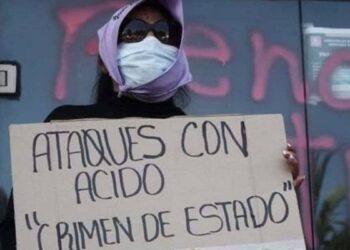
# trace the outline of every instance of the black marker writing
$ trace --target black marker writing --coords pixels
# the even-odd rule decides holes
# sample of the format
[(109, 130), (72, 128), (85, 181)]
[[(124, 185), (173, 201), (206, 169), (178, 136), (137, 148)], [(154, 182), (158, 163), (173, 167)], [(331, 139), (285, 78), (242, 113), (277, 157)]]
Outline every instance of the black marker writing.
[(142, 221), (144, 236), (145, 241), (147, 242), (151, 242), (157, 239), (160, 235), (165, 238), (170, 238), (176, 236), (173, 234), (167, 234), (165, 231), (165, 227), (166, 225), (170, 225), (170, 223), (166, 221), (165, 220), (164, 216), (170, 213), (170, 211), (162, 211), (157, 214), (157, 215), (149, 213), (142, 215)]
[[(181, 143), (181, 148), (184, 154), (191, 157), (201, 157), (206, 154), (207, 155), (215, 155), (222, 152), (228, 155), (237, 147), (244, 157), (248, 157), (248, 147), (245, 123), (243, 120), (240, 124), (240, 130), (239, 132), (241, 140), (237, 140), (236, 131), (234, 132), (227, 122), (221, 120), (220, 124), (216, 124), (210, 121), (205, 121), (201, 123), (190, 122), (185, 125), (182, 132)], [(199, 142), (199, 144), (193, 145), (193, 141)]]
[[(52, 169), (51, 160), (51, 153), (49, 139), (48, 135), (44, 133), (40, 133), (35, 136), (33, 140), (32, 148), (33, 166), (33, 172), (37, 173), (38, 172), (37, 167), (38, 163), (38, 159), (43, 158), (47, 161), (45, 163), (49, 171), (53, 170)], [(43, 151), (38, 153), (39, 149), (38, 144), (39, 145), (41, 145)]]
[(72, 160), (74, 159), (73, 156), (76, 155), (80, 155), (78, 162), (81, 162), (82, 166), (85, 167), (87, 166), (86, 162), (85, 151), (82, 149), (84, 148), (82, 138), (78, 132), (74, 131), (69, 134), (67, 141), (66, 149), (67, 153), (67, 168), (70, 169), (72, 168)]
[[(85, 201), (90, 201), (95, 202), (98, 200), (108, 200), (122, 197), (125, 198), (129, 198), (142, 193), (153, 196), (161, 193), (164, 188), (165, 182), (164, 176), (160, 168), (154, 164), (146, 164), (142, 169), (126, 167), (113, 171), (98, 170), (92, 173), (90, 173), (83, 171), (78, 174), (75, 179), (75, 185), (76, 203), (79, 204), (83, 203), (83, 197), (85, 197)], [(110, 186), (113, 188), (107, 189), (101, 187), (105, 187)], [(129, 183), (137, 183), (133, 185)]]
[(166, 147), (165, 143), (162, 139), (161, 137), (147, 134), (145, 132), (146, 128), (149, 131), (153, 131), (154, 134), (155, 127), (151, 125), (143, 125), (138, 128), (138, 135), (143, 138), (145, 139), (152, 140), (158, 142), (160, 149), (159, 148), (159, 153), (151, 154), (144, 154), (143, 157), (145, 159), (155, 159), (164, 156), (166, 151)]
[[(34, 216), (29, 216), (29, 214), (25, 214), (25, 218), (27, 229), (31, 231), (31, 230), (35, 230), (35, 232), (37, 228), (37, 233), (36, 238), (38, 249), (41, 250), (46, 249), (43, 247), (43, 243), (45, 238), (43, 232), (44, 234), (44, 229), (46, 229), (50, 227), (48, 224), (44, 223), (40, 223), (37, 216), (37, 212), (35, 210), (32, 215)], [(30, 219), (32, 218), (33, 220)], [(32, 223), (33, 222), (35, 223)]]
[[(242, 229), (242, 225), (247, 228), (260, 228), (266, 225), (268, 222), (276, 224), (284, 223), (289, 215), (289, 206), (285, 197), (280, 192), (273, 192), (267, 199), (259, 196), (250, 196), (244, 201), (235, 200), (231, 202), (216, 202), (212, 204), (205, 204), (198, 207), (192, 206), (184, 208), (187, 233), (193, 236), (203, 236), (220, 232), (223, 230), (230, 232), (234, 228), (238, 231)], [(211, 223), (207, 223), (209, 219)], [(259, 212), (257, 209), (259, 206)]]
[(108, 245), (120, 244), (122, 240), (132, 242), (134, 241), (134, 238), (132, 229), (132, 225), (130, 217), (125, 217), (124, 221), (117, 217), (111, 218), (105, 218), (95, 219), (89, 222), (85, 222), (81, 221), (71, 223), (65, 222), (58, 222), (56, 225), (56, 233), (58, 249), (60, 250), (73, 249), (77, 250), (86, 249), (87, 246), (92, 245), (97, 245), (101, 247)]
[[(102, 165), (115, 165), (120, 166), (126, 163), (127, 160), (134, 161), (141, 161), (147, 159), (155, 159), (164, 156), (166, 151), (166, 145), (161, 137), (156, 135), (156, 127), (149, 125), (143, 125), (139, 127), (119, 127), (116, 131), (91, 129), (84, 129), (77, 131), (51, 131), (44, 133), (40, 133), (34, 136), (32, 146), (33, 172), (36, 173), (40, 171), (50, 171), (66, 169), (70, 169), (76, 166), (83, 167), (98, 167)], [(147, 142), (151, 143), (153, 147), (145, 147), (143, 144)], [(144, 150), (137, 150), (138, 148)]]
[(88, 164), (95, 167), (100, 165), (102, 162), (110, 166), (111, 165), (110, 161), (107, 160), (103, 143), (102, 142), (101, 135), (99, 131), (95, 129), (90, 129), (84, 130), (85, 129), (81, 130), (83, 135), (83, 144), (85, 149), (86, 155), (86, 159)]

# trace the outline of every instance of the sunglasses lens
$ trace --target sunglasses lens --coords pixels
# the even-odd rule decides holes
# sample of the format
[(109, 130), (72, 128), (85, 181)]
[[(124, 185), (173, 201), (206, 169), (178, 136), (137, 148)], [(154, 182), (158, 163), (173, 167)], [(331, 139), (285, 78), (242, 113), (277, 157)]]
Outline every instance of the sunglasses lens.
[(181, 38), (181, 26), (179, 23), (172, 21), (168, 21), (162, 20), (157, 22), (153, 24), (150, 24), (142, 20), (133, 19), (121, 26), (121, 32), (118, 39), (118, 42), (133, 43), (142, 41), (147, 35), (151, 31), (153, 32), (154, 36), (156, 36), (158, 40), (165, 44), (176, 46), (179, 46)]
[(179, 46), (181, 41), (182, 34), (182, 30), (181, 26), (178, 22), (172, 21), (174, 22), (169, 22), (169, 40), (168, 44), (175, 46)]
[(120, 39), (120, 42), (124, 42), (129, 43), (138, 42), (144, 39), (147, 34), (147, 25), (143, 22), (139, 20), (133, 20), (126, 24), (126, 25), (122, 31)]
[(163, 43), (167, 44), (169, 43), (170, 35), (169, 30), (169, 26), (168, 22), (164, 21), (160, 21), (155, 24), (153, 29), (154, 29), (155, 36)]

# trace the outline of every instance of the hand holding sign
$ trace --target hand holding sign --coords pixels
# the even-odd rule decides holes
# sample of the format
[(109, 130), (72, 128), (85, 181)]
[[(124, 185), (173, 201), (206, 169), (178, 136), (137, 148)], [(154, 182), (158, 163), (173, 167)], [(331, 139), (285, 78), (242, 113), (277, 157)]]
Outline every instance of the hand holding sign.
[(287, 145), (286, 149), (282, 152), (285, 159), (286, 159), (289, 166), (291, 170), (294, 182), (293, 183), (294, 187), (297, 188), (304, 182), (305, 178), (305, 176), (300, 176), (299, 173), (300, 169), (299, 162), (297, 158), (295, 149), (291, 144), (287, 144)]

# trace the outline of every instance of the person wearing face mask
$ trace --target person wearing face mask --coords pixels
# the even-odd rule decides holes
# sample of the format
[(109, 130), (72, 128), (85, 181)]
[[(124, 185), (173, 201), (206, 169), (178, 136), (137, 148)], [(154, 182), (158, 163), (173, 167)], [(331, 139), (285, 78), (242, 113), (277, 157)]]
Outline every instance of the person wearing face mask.
[[(99, 43), (98, 74), (96, 104), (81, 106), (64, 105), (53, 110), (44, 121), (66, 120), (92, 118), (100, 118), (117, 119), (129, 117), (165, 118), (186, 114), (175, 105), (175, 97), (192, 79), (187, 59), (185, 55), (183, 43), (184, 25), (182, 5), (182, 0), (138, 0), (119, 9), (102, 28), (98, 30)], [(5, 220), (0, 226), (0, 240), (2, 241), (4, 250), (12, 250), (16, 249), (13, 199), (11, 195)], [(298, 174), (298, 165), (293, 148), (288, 145), (284, 155), (291, 167), (296, 180), (295, 185), (299, 185), (302, 181)]]
[[(183, 23), (182, 0), (166, 0), (160, 1), (140, 0), (119, 9), (102, 28), (98, 30), (99, 42), (99, 70), (98, 75), (96, 104), (85, 106), (62, 106), (56, 109), (47, 117), (46, 121), (67, 119), (96, 118), (152, 117), (157, 118), (162, 118), (185, 114), (183, 111), (174, 104), (174, 97), (179, 92), (184, 93), (183, 89), (192, 79), (188, 62), (183, 47)], [(179, 94), (180, 98), (187, 94)]]
[[(46, 118), (45, 122), (60, 120), (65, 120), (95, 118), (117, 119), (129, 117), (165, 118), (174, 116), (185, 115), (184, 111), (175, 105), (174, 100), (176, 93), (192, 80), (188, 62), (183, 49), (183, 16), (181, 0), (163, 0), (159, 1), (145, 0), (139, 0), (118, 10), (102, 28), (98, 30), (99, 43), (98, 72), (96, 103), (91, 105), (64, 105), (53, 110)], [(5, 220), (0, 224), (0, 240), (3, 246), (3, 250), (16, 250), (16, 244), (13, 199), (11, 195)]]

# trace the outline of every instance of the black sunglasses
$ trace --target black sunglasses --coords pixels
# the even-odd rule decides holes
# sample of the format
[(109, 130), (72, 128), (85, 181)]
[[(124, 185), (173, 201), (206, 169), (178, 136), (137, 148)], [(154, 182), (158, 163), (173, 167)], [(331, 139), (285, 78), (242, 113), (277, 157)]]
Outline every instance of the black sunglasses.
[(118, 43), (122, 42), (129, 43), (133, 43), (142, 41), (147, 35), (151, 30), (155, 37), (162, 43), (178, 47), (180, 43), (181, 37), (181, 25), (175, 21), (160, 20), (152, 24), (148, 23), (143, 20), (139, 19), (131, 19), (124, 22), (121, 26), (118, 39)]

